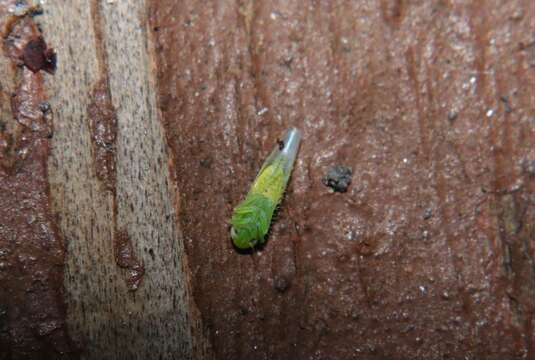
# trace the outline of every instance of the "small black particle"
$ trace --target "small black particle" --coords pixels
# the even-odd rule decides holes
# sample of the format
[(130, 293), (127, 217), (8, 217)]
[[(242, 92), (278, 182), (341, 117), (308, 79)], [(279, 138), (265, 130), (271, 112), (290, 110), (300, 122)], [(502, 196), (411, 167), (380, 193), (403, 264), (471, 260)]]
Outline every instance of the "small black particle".
[(501, 96), (500, 99), (503, 103), (505, 108), (505, 112), (507, 113), (511, 113), (513, 110), (510, 104), (509, 100), (507, 96)]
[(208, 169), (210, 168), (212, 164), (212, 160), (210, 158), (206, 158), (201, 160), (200, 159), (199, 164), (203, 167)]
[(458, 113), (454, 111), (450, 111), (447, 116), (449, 121), (452, 122), (453, 122), (457, 119), (458, 115)]
[(30, 10), (30, 16), (32, 16), (32, 17), (44, 14), (44, 10), (42, 6), (40, 5), (36, 5), (38, 6), (33, 6)]
[(246, 306), (240, 305), (239, 308), (241, 315), (245, 316), (246, 315), (250, 312), (249, 310)]
[(280, 151), (282, 151), (284, 148), (284, 141), (280, 140), (277, 140), (277, 143)]
[(333, 191), (338, 192), (346, 192), (352, 180), (352, 168), (340, 165), (336, 165), (330, 169), (325, 177), (323, 177), (322, 182), (325, 186), (330, 187)]
[(280, 276), (282, 277), (277, 277), (274, 281), (274, 287), (278, 292), (283, 293), (289, 288), (289, 284), (288, 280), (284, 277)]
[(51, 111), (51, 107), (50, 103), (46, 102), (42, 102), (39, 106), (40, 109), (42, 113), (47, 113)]
[(52, 49), (47, 49), (45, 53), (45, 65), (43, 66), (43, 70), (50, 74), (54, 74), (56, 70), (57, 66), (57, 56), (56, 52)]

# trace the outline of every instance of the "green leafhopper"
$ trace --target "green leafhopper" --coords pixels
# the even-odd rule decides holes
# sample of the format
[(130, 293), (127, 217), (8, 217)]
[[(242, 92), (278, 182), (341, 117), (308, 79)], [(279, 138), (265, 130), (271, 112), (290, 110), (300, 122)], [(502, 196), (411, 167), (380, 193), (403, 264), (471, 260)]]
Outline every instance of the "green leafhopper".
[(241, 249), (251, 248), (264, 242), (269, 229), (274, 211), (282, 198), (292, 171), (300, 142), (300, 132), (295, 128), (289, 128), (284, 134), (283, 138), (277, 142), (275, 148), (264, 162), (246, 197), (234, 210), (231, 220), (231, 237), (235, 246)]

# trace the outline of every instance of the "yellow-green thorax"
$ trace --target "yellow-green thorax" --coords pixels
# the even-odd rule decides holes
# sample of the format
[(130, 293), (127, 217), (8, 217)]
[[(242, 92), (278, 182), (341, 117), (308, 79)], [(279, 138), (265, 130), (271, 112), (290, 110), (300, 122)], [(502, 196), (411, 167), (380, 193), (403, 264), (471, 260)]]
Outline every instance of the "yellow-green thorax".
[(287, 177), (284, 172), (284, 167), (281, 160), (277, 160), (270, 164), (264, 167), (255, 180), (250, 190), (250, 193), (260, 194), (266, 197), (275, 204), (279, 203), (284, 193), (286, 180)]

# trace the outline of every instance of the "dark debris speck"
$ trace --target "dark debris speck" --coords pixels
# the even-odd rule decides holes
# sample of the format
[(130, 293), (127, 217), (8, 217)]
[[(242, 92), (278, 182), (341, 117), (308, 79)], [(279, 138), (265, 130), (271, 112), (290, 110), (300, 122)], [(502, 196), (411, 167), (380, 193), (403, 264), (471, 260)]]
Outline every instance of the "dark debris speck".
[(458, 113), (454, 111), (450, 111), (447, 116), (449, 122), (452, 123), (457, 119), (458, 115)]
[(51, 110), (51, 106), (49, 102), (42, 102), (39, 106), (40, 109), (42, 113), (49, 113)]
[(505, 111), (507, 113), (511, 113), (513, 110), (510, 104), (509, 99), (507, 96), (501, 96), (500, 99), (504, 105)]
[(340, 165), (336, 165), (329, 169), (327, 175), (322, 178), (322, 183), (326, 186), (330, 188), (335, 192), (346, 192), (352, 180), (352, 168)]
[(201, 159), (199, 162), (200, 165), (204, 168), (210, 169), (212, 164), (212, 159), (208, 158), (204, 158), (206, 159)]
[(533, 177), (535, 177), (535, 159), (526, 159), (524, 162), (524, 171), (528, 174)]
[(274, 286), (275, 290), (281, 293), (284, 293), (289, 287), (289, 281), (284, 277), (280, 276), (280, 277), (275, 278), (273, 286)]
[(433, 215), (433, 210), (431, 208), (427, 208), (424, 212), (423, 217), (424, 220), (426, 220), (430, 219)]
[(55, 51), (52, 49), (47, 47), (46, 43), (42, 37), (38, 37), (29, 41), (24, 48), (23, 53), (23, 63), (33, 72), (38, 72), (39, 70), (43, 70), (51, 74), (55, 73), (57, 59)]

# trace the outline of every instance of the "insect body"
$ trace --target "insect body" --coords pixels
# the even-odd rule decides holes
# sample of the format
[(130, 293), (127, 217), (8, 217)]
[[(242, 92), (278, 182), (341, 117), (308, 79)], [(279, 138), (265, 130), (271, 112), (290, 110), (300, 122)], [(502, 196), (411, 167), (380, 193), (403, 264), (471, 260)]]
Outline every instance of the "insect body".
[(277, 206), (281, 201), (294, 164), (300, 141), (300, 133), (296, 128), (291, 128), (286, 131), (282, 140), (277, 142), (275, 148), (264, 163), (245, 199), (235, 208), (231, 221), (231, 236), (236, 247), (243, 249), (251, 248), (265, 241), (265, 237), (269, 229), (273, 214)]

